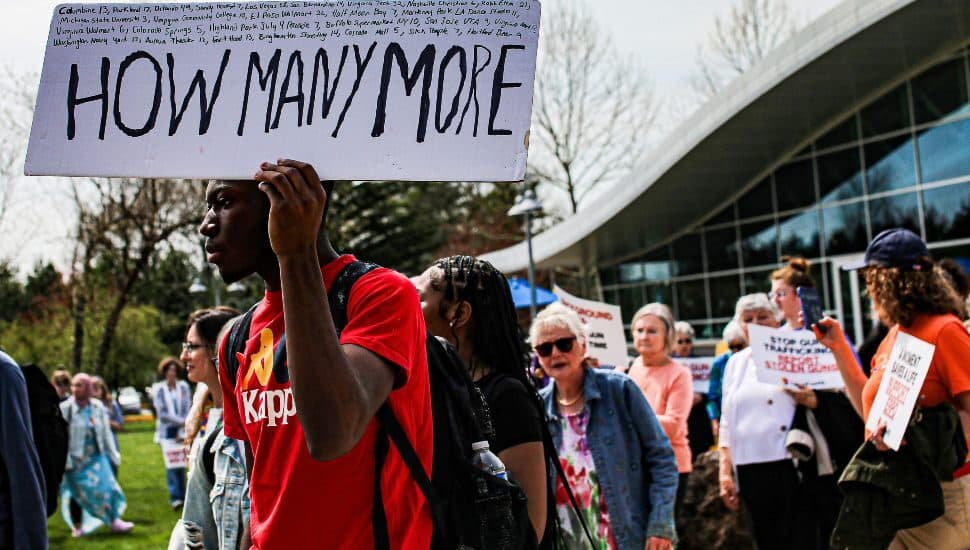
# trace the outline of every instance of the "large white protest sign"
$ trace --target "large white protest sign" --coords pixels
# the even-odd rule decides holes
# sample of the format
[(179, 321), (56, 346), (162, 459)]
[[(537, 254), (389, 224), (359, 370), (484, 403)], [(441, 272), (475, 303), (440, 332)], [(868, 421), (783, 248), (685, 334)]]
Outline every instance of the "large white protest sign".
[(805, 330), (784, 330), (750, 324), (748, 330), (758, 380), (765, 383), (790, 386), (803, 385), (813, 389), (829, 389), (842, 388), (844, 384), (834, 357), (828, 349), (819, 344), (813, 333)]
[(912, 414), (921, 388), (929, 369), (935, 350), (935, 346), (903, 332), (898, 332), (894, 346), (888, 359), (883, 366), (883, 375), (867, 419), (866, 428), (873, 433), (881, 423), (886, 425), (883, 441), (894, 450), (898, 450)]
[(284, 157), (310, 161), (326, 179), (514, 181), (524, 178), (531, 114), (540, 9), (538, 0), (334, 0), (328, 3), (303, 1), (154, 4), (63, 4), (54, 9), (25, 167), (27, 175), (217, 178), (251, 178), (262, 161)]
[(629, 361), (620, 307), (613, 305), (579, 298), (568, 293), (558, 286), (554, 286), (553, 291), (559, 298), (560, 302), (576, 312), (587, 327), (587, 354), (598, 360), (601, 367), (607, 368), (626, 367)]
[(692, 375), (693, 391), (696, 393), (702, 393), (706, 394), (709, 390), (711, 366), (715, 358), (713, 357), (688, 357), (686, 358), (676, 358), (675, 360), (690, 370)]

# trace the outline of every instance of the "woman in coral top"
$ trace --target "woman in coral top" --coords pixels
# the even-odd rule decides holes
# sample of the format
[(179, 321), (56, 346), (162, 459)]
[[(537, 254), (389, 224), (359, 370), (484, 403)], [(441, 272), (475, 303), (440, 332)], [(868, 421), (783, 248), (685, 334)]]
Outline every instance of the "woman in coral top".
[(675, 324), (672, 313), (667, 306), (659, 303), (650, 303), (637, 310), (631, 322), (631, 331), (635, 348), (639, 353), (628, 373), (640, 388), (670, 441), (676, 460), (680, 477), (674, 510), (679, 510), (691, 468), (692, 459), (688, 441), (687, 421), (693, 402), (693, 394), (691, 373), (686, 367), (671, 359), (670, 354), (674, 344)]
[[(867, 292), (872, 301), (874, 313), (891, 329), (880, 345), (871, 363), (871, 377), (866, 377), (837, 320), (826, 318), (819, 323), (827, 329), (824, 335), (813, 327), (820, 342), (833, 351), (846, 386), (846, 393), (863, 419), (867, 418), (883, 376), (884, 368), (900, 331), (936, 346), (927, 375), (920, 391), (919, 407), (933, 407), (947, 401), (958, 410), (965, 435), (970, 432), (970, 336), (960, 320), (964, 312), (964, 305), (939, 268), (934, 266), (926, 244), (909, 230), (896, 228), (884, 231), (875, 237), (866, 250), (864, 262), (854, 268), (864, 269)], [(943, 516), (927, 524), (898, 531), (890, 548), (966, 548), (970, 537), (970, 466), (965, 464), (954, 473), (954, 481), (941, 481), (946, 508)], [(889, 451), (882, 438), (885, 426), (865, 436), (881, 451)]]

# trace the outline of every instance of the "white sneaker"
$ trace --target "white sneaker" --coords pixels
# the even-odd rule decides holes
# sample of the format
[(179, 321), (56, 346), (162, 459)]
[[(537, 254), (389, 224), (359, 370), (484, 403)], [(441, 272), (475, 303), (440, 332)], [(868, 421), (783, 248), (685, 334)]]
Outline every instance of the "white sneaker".
[(110, 525), (111, 531), (115, 533), (127, 533), (131, 531), (134, 527), (134, 523), (122, 520), (119, 518), (112, 521)]

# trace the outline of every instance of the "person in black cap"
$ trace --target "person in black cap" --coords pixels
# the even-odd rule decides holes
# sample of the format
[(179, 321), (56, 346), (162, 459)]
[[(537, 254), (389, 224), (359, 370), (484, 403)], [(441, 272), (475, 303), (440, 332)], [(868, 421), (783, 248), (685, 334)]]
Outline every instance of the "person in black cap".
[[(891, 328), (871, 361), (871, 377), (864, 374), (839, 323), (827, 317), (817, 323), (826, 329), (823, 335), (818, 326), (812, 327), (820, 343), (832, 350), (844, 380), (848, 397), (864, 420), (868, 417), (898, 335), (904, 333), (934, 345), (935, 349), (925, 381), (919, 391), (919, 408), (930, 408), (947, 402), (958, 411), (964, 434), (970, 433), (970, 368), (966, 367), (970, 352), (970, 336), (960, 319), (963, 309), (962, 301), (940, 268), (934, 264), (925, 242), (909, 230), (897, 228), (880, 232), (868, 246), (863, 261), (845, 269), (862, 269), (874, 311), (881, 321)], [(950, 481), (941, 481), (943, 500), (947, 505), (944, 515), (929, 523), (897, 532), (889, 548), (965, 548), (970, 537), (970, 515), (964, 508), (970, 504), (970, 465), (962, 455)], [(880, 452), (890, 451), (883, 440), (884, 425), (874, 432), (867, 432), (866, 436)], [(945, 448), (948, 442), (940, 441), (940, 448)]]

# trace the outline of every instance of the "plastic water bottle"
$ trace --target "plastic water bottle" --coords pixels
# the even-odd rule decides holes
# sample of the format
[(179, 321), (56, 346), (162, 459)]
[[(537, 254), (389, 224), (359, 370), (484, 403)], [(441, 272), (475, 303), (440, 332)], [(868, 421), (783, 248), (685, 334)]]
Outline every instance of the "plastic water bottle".
[(486, 441), (479, 441), (472, 444), (472, 449), (475, 454), (472, 461), (475, 466), (488, 473), (503, 480), (507, 480), (508, 478), (504, 463), (493, 453), (489, 449), (489, 443)]

